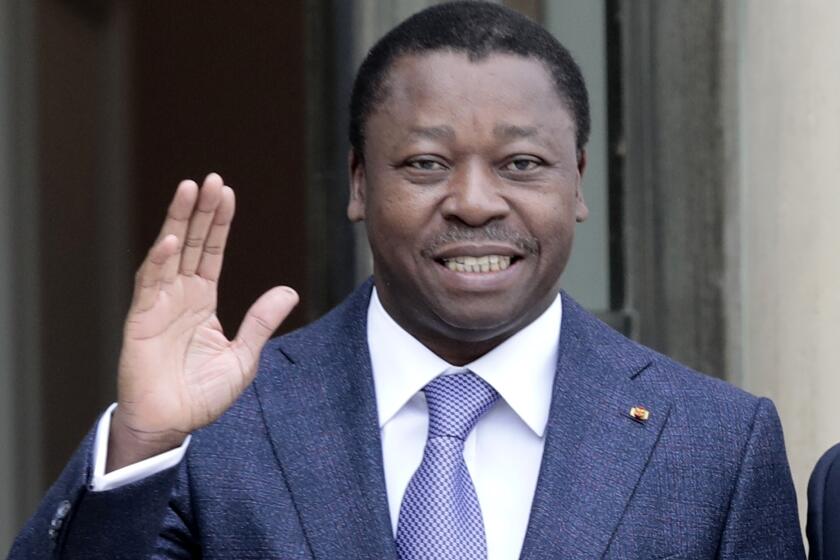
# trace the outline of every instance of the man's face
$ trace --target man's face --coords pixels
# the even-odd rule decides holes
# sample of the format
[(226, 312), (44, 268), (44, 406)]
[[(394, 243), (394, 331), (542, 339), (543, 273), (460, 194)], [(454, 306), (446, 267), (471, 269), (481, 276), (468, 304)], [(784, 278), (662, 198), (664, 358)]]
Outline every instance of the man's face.
[(588, 212), (579, 189), (585, 158), (577, 158), (574, 120), (560, 98), (546, 68), (538, 60), (497, 53), (473, 63), (464, 54), (441, 51), (398, 58), (388, 73), (386, 96), (366, 121), (364, 161), (351, 157), (351, 199), (347, 213), (353, 221), (364, 220), (374, 258), (374, 280), (384, 307), (401, 326), (450, 363), (465, 363), (482, 355), (535, 319), (553, 302), (571, 249), (575, 223), (585, 219)]

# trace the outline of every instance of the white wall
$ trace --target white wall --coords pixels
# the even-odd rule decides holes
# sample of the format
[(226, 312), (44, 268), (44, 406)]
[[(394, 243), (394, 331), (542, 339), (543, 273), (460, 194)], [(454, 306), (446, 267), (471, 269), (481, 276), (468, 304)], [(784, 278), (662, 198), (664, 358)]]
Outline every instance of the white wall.
[(733, 381), (754, 393), (771, 397), (779, 408), (800, 503), (800, 513), (804, 515), (808, 476), (820, 454), (840, 439), (840, 208), (840, 3), (833, 0), (744, 0), (728, 8), (736, 97), (733, 149), (737, 150), (731, 211), (727, 217), (731, 253), (732, 325), (730, 334)]

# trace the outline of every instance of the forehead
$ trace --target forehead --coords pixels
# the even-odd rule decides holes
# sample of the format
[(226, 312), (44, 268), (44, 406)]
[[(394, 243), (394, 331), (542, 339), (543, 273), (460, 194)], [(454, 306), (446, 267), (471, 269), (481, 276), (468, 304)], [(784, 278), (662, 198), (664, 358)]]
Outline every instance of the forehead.
[(498, 130), (499, 126), (535, 127), (574, 134), (573, 120), (546, 66), (537, 59), (510, 54), (496, 53), (472, 61), (465, 52), (435, 51), (429, 53), (404, 55), (394, 61), (385, 80), (383, 98), (372, 113), (370, 123), (386, 121), (401, 127), (432, 126), (442, 123), (459, 124), (469, 123), (474, 127)]

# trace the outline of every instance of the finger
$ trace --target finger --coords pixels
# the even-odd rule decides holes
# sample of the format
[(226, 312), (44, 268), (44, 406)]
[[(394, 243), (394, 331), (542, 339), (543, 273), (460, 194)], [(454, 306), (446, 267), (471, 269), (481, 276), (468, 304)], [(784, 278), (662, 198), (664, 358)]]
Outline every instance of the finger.
[(149, 251), (147, 257), (136, 274), (132, 306), (137, 311), (142, 312), (152, 307), (157, 299), (165, 265), (177, 253), (178, 239), (171, 234), (166, 236), (154, 245)]
[(214, 219), (206, 239), (197, 272), (202, 277), (214, 282), (218, 281), (221, 271), (226, 242), (235, 210), (235, 199), (234, 192), (229, 186), (223, 186), (221, 194), (221, 200), (215, 214)]
[(181, 274), (190, 275), (194, 274), (199, 264), (209, 230), (220, 202), (223, 183), (221, 177), (215, 173), (211, 173), (206, 178), (200, 191), (196, 205), (190, 218), (186, 236), (183, 240), (183, 246), (179, 270)]
[[(198, 186), (194, 181), (184, 180), (178, 186), (167, 211), (167, 215), (158, 237), (157, 242), (169, 235), (174, 235), (177, 239), (176, 254), (180, 254), (182, 243), (187, 233), (190, 218), (197, 200), (199, 191)], [(171, 281), (177, 272), (180, 260), (176, 258), (167, 261), (163, 269), (163, 280)]]
[(246, 315), (233, 342), (233, 346), (248, 377), (244, 382), (248, 383), (255, 372), (260, 353), (265, 343), (300, 300), (298, 294), (289, 287), (282, 286), (273, 288), (264, 294), (251, 306)]

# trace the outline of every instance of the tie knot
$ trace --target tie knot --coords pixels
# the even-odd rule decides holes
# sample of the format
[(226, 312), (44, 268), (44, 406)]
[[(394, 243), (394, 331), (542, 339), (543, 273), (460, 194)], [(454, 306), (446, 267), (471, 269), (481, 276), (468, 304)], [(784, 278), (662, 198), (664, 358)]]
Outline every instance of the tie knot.
[(487, 383), (471, 371), (462, 373), (443, 375), (430, 382), (424, 389), (429, 412), (429, 437), (451, 436), (464, 440), (484, 413), (488, 411), (499, 397), (498, 393)]

